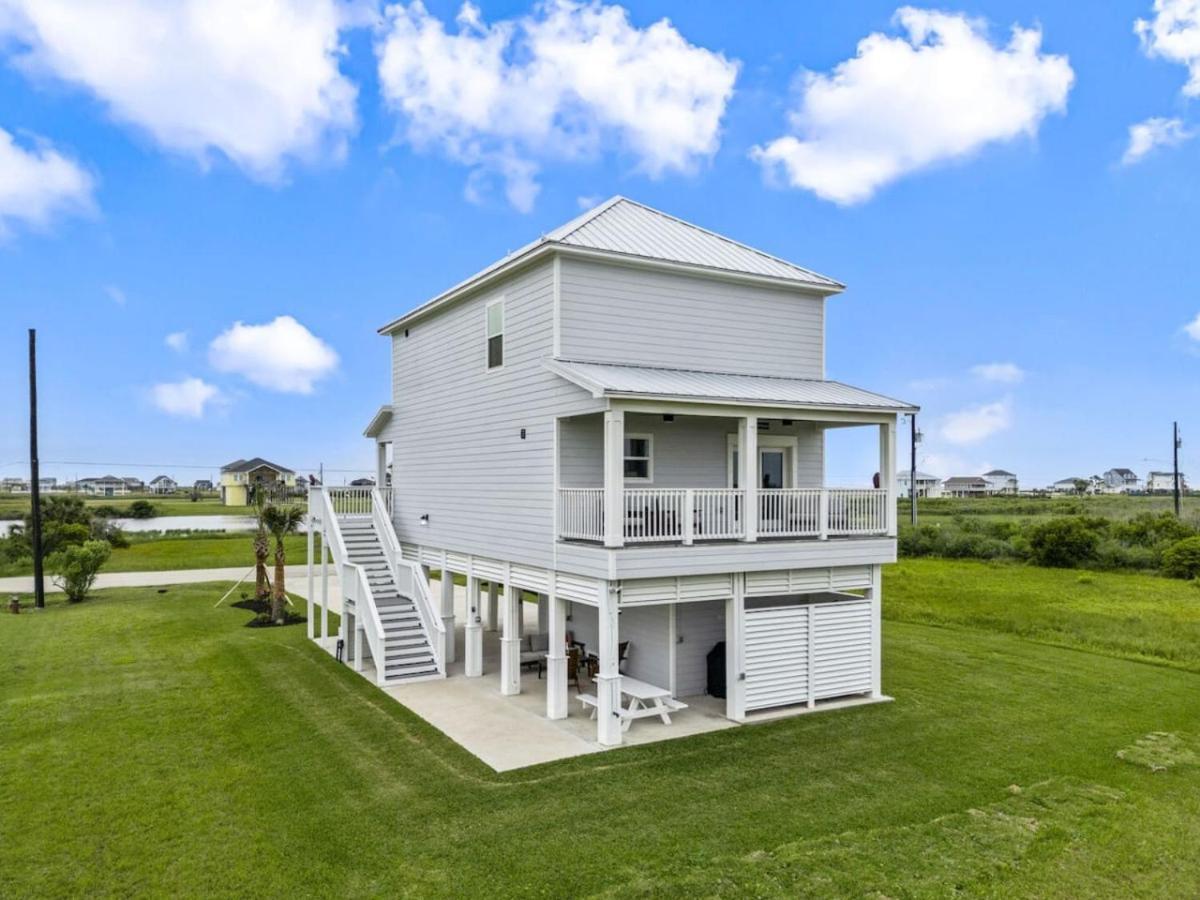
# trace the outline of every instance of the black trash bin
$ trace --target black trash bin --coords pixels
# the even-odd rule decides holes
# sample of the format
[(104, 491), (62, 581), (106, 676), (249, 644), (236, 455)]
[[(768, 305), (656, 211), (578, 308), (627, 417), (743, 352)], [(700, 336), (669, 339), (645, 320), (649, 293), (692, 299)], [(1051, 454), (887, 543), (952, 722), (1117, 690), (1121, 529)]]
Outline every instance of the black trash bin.
[(707, 694), (719, 698), (726, 698), (726, 643), (722, 641), (715, 644), (707, 655)]

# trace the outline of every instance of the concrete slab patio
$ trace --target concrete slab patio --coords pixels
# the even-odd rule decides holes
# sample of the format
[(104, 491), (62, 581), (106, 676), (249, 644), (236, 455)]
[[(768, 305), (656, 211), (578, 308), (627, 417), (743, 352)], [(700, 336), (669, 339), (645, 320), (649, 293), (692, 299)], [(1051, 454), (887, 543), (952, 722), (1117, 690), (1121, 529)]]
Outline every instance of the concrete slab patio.
[[(522, 671), (522, 692), (515, 696), (501, 696), (499, 632), (484, 631), (484, 676), (469, 679), (463, 675), (464, 628), (457, 625), (457, 662), (450, 665), (447, 678), (384, 688), (387, 693), (496, 771), (505, 771), (613, 749), (596, 743), (596, 724), (590, 710), (577, 701), (573, 683), (569, 689), (568, 718), (560, 720), (546, 719), (545, 680), (532, 670)], [(724, 702), (713, 697), (685, 697), (688, 709), (672, 713), (670, 726), (653, 717), (634, 721), (624, 736), (624, 746), (633, 746), (737, 727), (737, 723), (724, 718)], [(523, 603), (525, 632), (536, 630), (536, 605)], [(465, 589), (455, 588), (456, 622), (465, 620)], [(364, 667), (363, 675), (374, 682), (374, 669), (368, 662)], [(335, 647), (335, 638), (323, 644), (332, 653)]]

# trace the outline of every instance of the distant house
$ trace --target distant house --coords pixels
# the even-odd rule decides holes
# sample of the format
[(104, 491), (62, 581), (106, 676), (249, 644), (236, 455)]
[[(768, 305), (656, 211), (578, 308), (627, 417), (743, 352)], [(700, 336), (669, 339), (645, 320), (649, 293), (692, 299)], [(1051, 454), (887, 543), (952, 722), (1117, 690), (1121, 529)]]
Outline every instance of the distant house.
[(954, 476), (945, 480), (943, 484), (943, 492), (945, 496), (958, 497), (984, 496), (989, 493), (989, 482), (982, 476)]
[(199, 479), (193, 482), (193, 490), (200, 492), (210, 492), (214, 490), (214, 486), (212, 481), (207, 479)]
[[(942, 496), (942, 483), (939, 477), (918, 470), (916, 474), (917, 498), (928, 497), (933, 498)], [(910, 486), (911, 470), (905, 470), (898, 473), (897, 479), (898, 495), (905, 497), (912, 497)]]
[(349, 486), (358, 487), (375, 487), (375, 480), (372, 478), (359, 478), (351, 481)]
[(80, 492), (98, 496), (118, 496), (130, 493), (134, 490), (130, 486), (130, 480), (140, 485), (140, 481), (108, 475), (99, 477), (90, 477), (81, 479), (76, 483), (76, 487)]
[(6, 477), (0, 480), (0, 491), (5, 492), (18, 493), (27, 492), (29, 489), (29, 484), (26, 480), (19, 477)]
[(220, 490), (223, 504), (227, 506), (245, 506), (252, 502), (256, 491), (263, 490), (273, 492), (277, 490), (289, 492), (296, 487), (296, 472), (258, 457), (250, 459), (242, 459), (236, 460), (222, 467)]
[(1082, 493), (1089, 493), (1093, 491), (1094, 486), (1091, 479), (1083, 476), (1075, 476), (1058, 480), (1051, 485), (1051, 492), (1058, 493), (1075, 494), (1079, 493), (1082, 485)]
[(121, 479), (126, 483), (126, 493), (140, 493), (146, 491), (146, 485), (144, 481), (135, 477), (126, 477)]
[(985, 473), (981, 476), (988, 484), (987, 494), (1018, 494), (1018, 477), (1013, 473), (998, 468)]
[(1141, 480), (1130, 468), (1111, 468), (1102, 475), (1107, 490), (1120, 493), (1129, 492), (1135, 492), (1141, 489)]
[[(1148, 475), (1146, 481), (1146, 490), (1151, 493), (1174, 493), (1174, 482), (1173, 473), (1168, 471), (1151, 471)], [(1179, 476), (1179, 488), (1181, 492), (1187, 492), (1186, 476), (1181, 472)]]
[(151, 480), (149, 487), (150, 492), (156, 494), (172, 494), (177, 490), (178, 485), (176, 481), (165, 475), (160, 475)]

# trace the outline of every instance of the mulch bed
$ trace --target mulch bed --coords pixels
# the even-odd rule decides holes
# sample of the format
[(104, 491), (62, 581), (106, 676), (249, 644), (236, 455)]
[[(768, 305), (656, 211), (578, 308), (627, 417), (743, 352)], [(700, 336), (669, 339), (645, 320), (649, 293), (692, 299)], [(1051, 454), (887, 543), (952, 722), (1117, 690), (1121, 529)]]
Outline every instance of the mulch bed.
[(248, 598), (231, 604), (232, 607), (249, 611), (256, 613), (255, 617), (246, 623), (246, 627), (255, 628), (284, 627), (291, 625), (303, 624), (308, 620), (304, 617), (288, 610), (285, 614), (285, 621), (282, 626), (278, 626), (269, 617), (271, 605), (269, 600), (260, 600), (252, 598)]

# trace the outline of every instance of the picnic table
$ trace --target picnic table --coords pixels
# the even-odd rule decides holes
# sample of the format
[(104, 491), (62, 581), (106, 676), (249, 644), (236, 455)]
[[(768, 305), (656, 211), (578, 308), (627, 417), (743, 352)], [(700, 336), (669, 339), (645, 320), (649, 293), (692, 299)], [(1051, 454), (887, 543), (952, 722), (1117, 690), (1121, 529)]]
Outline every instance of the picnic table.
[[(626, 675), (622, 675), (620, 685), (621, 694), (629, 699), (628, 705), (620, 708), (619, 713), (622, 720), (622, 731), (627, 731), (634, 719), (658, 716), (664, 724), (671, 725), (670, 713), (687, 708), (687, 705), (673, 698), (669, 690)], [(597, 698), (590, 694), (580, 694), (578, 698), (584, 706), (592, 706), (591, 718), (595, 719), (597, 712)]]

